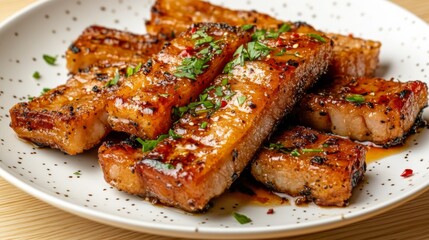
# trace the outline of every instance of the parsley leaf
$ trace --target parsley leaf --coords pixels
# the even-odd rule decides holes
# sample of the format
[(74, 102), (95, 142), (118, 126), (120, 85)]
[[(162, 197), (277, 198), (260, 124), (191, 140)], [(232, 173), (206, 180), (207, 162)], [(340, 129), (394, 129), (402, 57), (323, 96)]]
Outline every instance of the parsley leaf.
[(352, 95), (348, 95), (345, 99), (346, 101), (354, 103), (363, 103), (365, 101), (365, 97), (363, 95), (357, 94), (350, 94)]
[(173, 129), (170, 129), (168, 135), (170, 136), (175, 140), (182, 138), (182, 136), (176, 133), (176, 131), (175, 133)]
[(47, 64), (48, 63), (50, 65), (55, 65), (56, 59), (57, 61), (57, 56), (54, 57), (46, 54), (45, 55), (44, 53), (43, 58)]
[(164, 135), (159, 135), (157, 139), (153, 140), (143, 140), (140, 138), (135, 139), (142, 145), (142, 152), (147, 152), (153, 150), (158, 144), (169, 136), (168, 134), (162, 134)]
[(40, 79), (41, 77), (40, 73), (37, 71), (35, 71), (32, 76), (33, 76), (34, 79)]
[(278, 31), (279, 33), (288, 32), (291, 30), (291, 25), (290, 25), (286, 23), (284, 23), (279, 29)]
[(208, 124), (208, 122), (205, 122), (205, 121), (201, 123), (200, 128), (202, 129), (206, 129)]
[(292, 155), (290, 156), (294, 156), (297, 157), (301, 155), (297, 149), (293, 149), (295, 150), (292, 150), (290, 154)]
[(308, 36), (316, 40), (317, 41), (324, 43), (326, 43), (326, 41), (321, 35), (313, 33), (306, 34), (308, 35)]
[(230, 73), (235, 66), (239, 65), (244, 66), (244, 62), (248, 60), (252, 61), (258, 59), (259, 57), (263, 57), (268, 55), (271, 51), (272, 49), (260, 42), (256, 41), (253, 41), (246, 44), (246, 49), (243, 44), (236, 50), (233, 56), (234, 58), (232, 61), (228, 62), (224, 68), (223, 72), (226, 73)]
[(247, 97), (243, 95), (238, 97), (237, 96), (237, 100), (239, 105), (244, 105), (242, 104), (246, 101)]
[(203, 73), (203, 69), (207, 68), (209, 66), (205, 64), (209, 61), (209, 58), (204, 58), (202, 59), (194, 57), (190, 57), (192, 58), (187, 58), (183, 59), (183, 60), (180, 66), (179, 66), (174, 74), (174, 76), (179, 77), (185, 77), (194, 80), (196, 80), (196, 76), (202, 73)]
[(249, 42), (247, 46), (247, 49), (249, 60), (252, 61), (264, 56), (268, 55), (270, 53), (271, 49), (267, 46), (266, 45), (259, 42)]
[(112, 86), (117, 84), (120, 78), (119, 72), (117, 68), (115, 74), (115, 77), (106, 83), (105, 86), (108, 87)]
[(141, 68), (142, 67), (142, 63), (139, 63), (136, 67), (128, 66), (126, 70), (126, 77), (129, 77), (133, 75), (138, 72)]
[(52, 89), (48, 88), (43, 88), (41, 94), (42, 95), (43, 95)]
[(324, 152), (324, 150), (322, 149), (304, 149), (306, 148), (302, 149), (302, 152), (305, 153), (320, 152)]
[(245, 215), (235, 212), (233, 212), (233, 217), (241, 224), (246, 224), (252, 222), (252, 220), (248, 217)]
[(241, 26), (241, 29), (244, 31), (246, 31), (251, 29), (255, 26), (252, 24), (248, 24)]

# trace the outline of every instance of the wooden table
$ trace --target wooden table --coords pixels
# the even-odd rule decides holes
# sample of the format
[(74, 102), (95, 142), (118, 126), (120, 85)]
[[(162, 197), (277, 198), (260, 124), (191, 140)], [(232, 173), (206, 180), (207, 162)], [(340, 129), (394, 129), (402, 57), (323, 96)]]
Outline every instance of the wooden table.
[[(113, 227), (94, 222), (65, 212), (47, 204), (23, 192), (0, 178), (0, 239), (109, 239), (173, 239), (170, 238), (134, 232)], [(429, 191), (399, 207), (367, 220), (336, 229), (298, 237), (292, 239), (410, 239), (429, 239)], [(429, 22), (429, 2), (425, 0), (392, 0), (396, 3), (410, 10), (420, 17)], [(0, 0), (0, 22), (25, 6), (35, 1), (33, 0)]]

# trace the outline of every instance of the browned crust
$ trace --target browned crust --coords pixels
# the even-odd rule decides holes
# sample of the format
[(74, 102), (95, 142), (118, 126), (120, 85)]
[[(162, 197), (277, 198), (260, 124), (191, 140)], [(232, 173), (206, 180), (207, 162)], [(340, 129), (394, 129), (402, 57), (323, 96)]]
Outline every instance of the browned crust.
[[(363, 177), (365, 170), (365, 160), (366, 148), (362, 145), (355, 143), (350, 140), (327, 134), (323, 134), (314, 130), (308, 128), (297, 126), (290, 129), (278, 132), (278, 136), (269, 141), (281, 148), (269, 147), (262, 148), (251, 165), (251, 172), (255, 179), (264, 184), (271, 189), (297, 197), (297, 203), (308, 202), (312, 201), (321, 206), (344, 206), (348, 205), (348, 201), (352, 194), (352, 190)], [(302, 152), (305, 150), (313, 150), (317, 152)], [(295, 156), (291, 151), (296, 151)]]
[[(187, 115), (176, 123), (172, 129), (181, 132), (184, 128), (186, 133), (179, 139), (168, 138), (162, 142), (152, 151), (144, 155), (141, 161), (137, 164), (135, 169), (142, 179), (144, 191), (148, 196), (158, 198), (161, 203), (183, 209), (187, 211), (196, 212), (206, 209), (209, 200), (223, 193), (240, 174), (265, 138), (272, 132), (275, 125), (292, 107), (297, 97), (313, 84), (319, 75), (326, 71), (331, 54), (332, 46), (328, 43), (318, 45), (306, 50), (302, 41), (303, 46), (301, 50), (305, 51), (303, 59), (300, 59), (296, 69), (288, 67), (283, 69), (282, 60), (287, 61), (286, 57), (278, 62), (272, 58), (266, 61), (272, 68), (271, 74), (264, 77), (265, 81), (279, 81), (278, 85), (262, 87), (243, 82), (242, 93), (246, 91), (261, 93), (260, 99), (253, 101), (257, 107), (250, 114), (240, 113), (243, 129), (237, 126), (233, 127), (233, 122), (218, 120), (215, 127), (206, 134), (198, 132), (198, 127), (202, 121), (210, 121)], [(258, 64), (262, 67), (265, 63), (244, 63), (243, 69), (255, 65), (252, 71), (259, 71)], [(214, 147), (198, 141), (197, 139), (211, 138), (212, 135), (214, 139)], [(216, 136), (216, 132), (222, 132), (229, 127), (228, 136)], [(212, 115), (210, 119), (218, 116), (222, 119), (222, 109)], [(226, 76), (220, 75), (215, 82), (219, 83)], [(197, 146), (190, 151), (183, 148), (193, 145)], [(174, 167), (174, 169), (165, 169), (166, 164)], [(240, 84), (231, 79), (231, 85)], [(239, 76), (247, 76), (238, 70)], [(308, 39), (304, 33), (301, 38)], [(269, 97), (263, 97), (265, 92)], [(275, 46), (268, 43), (271, 48)], [(192, 126), (187, 122), (193, 122)]]
[[(392, 80), (386, 80), (378, 78), (358, 78), (341, 76), (335, 78), (330, 81), (324, 80), (321, 85), (314, 89), (308, 94), (303, 99), (294, 112), (295, 112), (301, 124), (326, 132), (331, 132), (339, 135), (346, 136), (359, 141), (370, 141), (378, 145), (389, 146), (401, 144), (403, 139), (412, 128), (415, 122), (419, 121), (420, 112), (427, 106), (427, 87), (425, 83), (418, 81), (401, 82)], [(358, 94), (364, 97), (364, 101), (360, 103), (354, 103), (347, 100), (347, 97), (354, 94)]]
[(82, 33), (69, 47), (66, 52), (67, 69), (74, 74), (88, 69), (93, 66), (104, 67), (111, 67), (126, 64), (132, 64), (136, 65), (140, 63), (145, 63), (151, 55), (160, 51), (166, 39), (164, 35), (151, 35), (147, 34), (143, 35), (132, 34), (132, 33), (104, 27), (93, 25), (85, 29)]

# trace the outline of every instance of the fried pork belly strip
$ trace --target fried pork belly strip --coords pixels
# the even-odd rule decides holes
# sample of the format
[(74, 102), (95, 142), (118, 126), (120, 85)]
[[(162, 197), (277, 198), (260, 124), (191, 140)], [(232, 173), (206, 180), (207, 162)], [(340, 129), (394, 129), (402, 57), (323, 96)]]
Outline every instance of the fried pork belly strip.
[[(269, 29), (279, 27), (283, 22), (268, 15), (254, 11), (248, 11), (232, 10), (211, 4), (207, 2), (190, 0), (157, 0), (152, 9), (151, 16), (151, 20), (146, 23), (146, 27), (149, 33), (155, 34), (159, 32), (165, 34), (179, 33), (185, 30), (188, 26), (194, 22), (224, 22), (230, 25), (237, 26), (241, 26), (247, 24), (254, 24), (260, 29)], [(347, 75), (373, 77), (378, 63), (378, 57), (380, 50), (381, 42), (368, 40), (332, 33), (326, 35), (331, 38), (335, 43), (333, 60), (329, 70), (328, 76)], [(315, 29), (308, 29), (309, 33)], [(304, 29), (300, 27), (302, 33)]]
[(146, 196), (146, 192), (145, 185), (134, 170), (136, 162), (143, 158), (142, 146), (136, 141), (135, 137), (126, 138), (120, 137), (119, 138), (106, 141), (101, 145), (98, 151), (98, 157), (100, 166), (103, 172), (105, 181), (120, 190), (134, 195), (138, 195), (144, 197)]
[(193, 25), (189, 30), (176, 38), (160, 52), (152, 57), (143, 67), (141, 71), (135, 74), (126, 81), (109, 101), (107, 108), (109, 114), (108, 121), (114, 130), (125, 132), (141, 137), (154, 139), (159, 135), (166, 132), (171, 126), (172, 122), (171, 114), (174, 107), (183, 106), (194, 100), (213, 80), (222, 70), (227, 61), (231, 58), (234, 52), (240, 45), (249, 41), (251, 36), (251, 30), (247, 31), (224, 24), (205, 23)]
[(314, 201), (317, 205), (324, 206), (344, 206), (348, 205), (348, 201), (352, 194), (352, 190), (363, 177), (365, 170), (365, 162), (366, 148), (362, 145), (355, 143), (350, 140), (322, 133), (303, 127), (298, 126), (278, 133), (278, 136), (271, 140), (270, 147), (262, 148), (251, 165), (251, 172), (255, 179), (264, 184), (271, 189), (297, 197), (298, 203)]
[(79, 71), (86, 70), (92, 66), (105, 67), (120, 66), (126, 64), (134, 64), (145, 63), (151, 55), (160, 51), (165, 41), (165, 36), (161, 35), (138, 35), (123, 31), (93, 25), (85, 29), (81, 35), (70, 46), (66, 52), (67, 68), (71, 73), (78, 73)]
[[(162, 203), (193, 212), (204, 210), (211, 199), (223, 193), (239, 175), (263, 141), (272, 131), (277, 122), (290, 110), (298, 97), (310, 86), (314, 83), (318, 76), (326, 71), (332, 52), (332, 45), (328, 38), (324, 44), (305, 34), (283, 33), (279, 39), (286, 45), (299, 45), (296, 49), (301, 55), (279, 54), (283, 47), (277, 45), (278, 39), (265, 40), (261, 43), (250, 42), (238, 50), (232, 63), (239, 65), (226, 65), (232, 68), (229, 74), (219, 75), (212, 86), (201, 94), (198, 101), (188, 105), (188, 112), (177, 121), (169, 133), (170, 137), (164, 139), (151, 151), (143, 154), (115, 145), (110, 146), (105, 144), (100, 148), (99, 158), (106, 180), (118, 188), (135, 194), (158, 199)], [(240, 59), (246, 52), (252, 54), (255, 60), (241, 63)], [(130, 174), (131, 155), (137, 163), (134, 169), (138, 176)], [(265, 55), (257, 51), (266, 51)]]
[(379, 60), (379, 56), (381, 45), (381, 43), (377, 41), (367, 40), (350, 36), (346, 36), (338, 34), (334, 34), (326, 34), (335, 42), (333, 60), (329, 68), (328, 76), (331, 77), (346, 75), (358, 77), (373, 77), (375, 73)]
[(354, 140), (365, 141), (370, 141), (379, 145), (388, 146), (394, 145), (402, 143), (404, 138), (413, 126), (415, 122), (420, 120), (421, 112), (427, 105), (428, 98), (427, 87), (425, 83), (418, 81), (402, 82), (377, 78), (353, 77), (347, 77), (343, 76), (335, 78), (331, 81), (323, 81), (321, 86), (315, 88), (301, 100), (295, 112), (299, 123), (322, 131), (329, 132), (343, 136), (347, 136)]
[(151, 10), (151, 19), (146, 22), (146, 28), (148, 33), (153, 34), (161, 33), (167, 35), (174, 35), (185, 31), (192, 23), (199, 22), (213, 22), (226, 23), (233, 26), (241, 26), (247, 24), (254, 24), (262, 28), (276, 28), (284, 22), (275, 19), (268, 15), (254, 11), (242, 11), (232, 10), (202, 1), (188, 0), (157, 0)]
[[(106, 86), (106, 83), (117, 77), (120, 78), (118, 68), (93, 68), (88, 72), (76, 74), (68, 80), (66, 84), (59, 86), (28, 102), (18, 103), (10, 109), (11, 122), (10, 125), (19, 137), (30, 141), (41, 146), (47, 146), (59, 149), (64, 152), (73, 155), (80, 153), (91, 148), (100, 142), (103, 137), (111, 130), (107, 123), (107, 114), (105, 107), (107, 99), (117, 88), (117, 86)], [(126, 66), (122, 66), (122, 71), (125, 71)]]

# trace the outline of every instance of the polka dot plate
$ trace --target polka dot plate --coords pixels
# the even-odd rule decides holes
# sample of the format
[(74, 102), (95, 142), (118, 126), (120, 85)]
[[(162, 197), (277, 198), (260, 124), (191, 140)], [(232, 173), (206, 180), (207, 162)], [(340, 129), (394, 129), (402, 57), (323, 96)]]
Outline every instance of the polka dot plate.
[[(0, 33), (0, 175), (7, 180), (28, 193), (66, 211), (107, 224), (143, 232), (180, 237), (209, 238), (240, 238), (245, 239), (296, 235), (336, 227), (358, 221), (394, 207), (424, 191), (429, 185), (429, 131), (424, 129), (409, 138), (405, 147), (395, 151), (369, 164), (365, 181), (355, 190), (349, 206), (344, 208), (321, 208), (314, 205), (296, 206), (292, 200), (285, 203), (272, 205), (256, 204), (227, 194), (214, 201), (213, 207), (205, 214), (189, 214), (176, 209), (155, 205), (112, 188), (104, 180), (97, 161), (96, 150), (77, 156), (68, 156), (56, 150), (35, 148), (28, 143), (19, 140), (10, 128), (8, 110), (15, 104), (37, 95), (46, 87), (51, 88), (65, 82), (68, 76), (65, 66), (64, 52), (72, 41), (89, 25), (96, 24), (144, 34), (144, 20), (148, 19), (151, 2), (140, 0), (74, 0), (66, 1), (52, 0), (37, 2), (1, 24)], [(393, 77), (404, 81), (419, 79), (427, 82), (429, 70), (429, 26), (410, 13), (387, 1), (353, 0), (340, 1), (336, 0), (269, 1), (247, 0), (224, 1), (216, 0), (215, 3), (236, 9), (255, 9), (285, 20), (305, 21), (325, 31), (347, 34), (352, 33), (356, 36), (377, 40), (383, 43), (380, 66), (376, 75), (386, 78)], [(235, 211), (252, 218), (252, 223), (239, 224), (232, 215)], [(43, 61), (42, 54), (58, 56), (57, 66), (50, 66)], [(400, 176), (403, 170), (408, 168), (415, 170), (413, 176), (406, 178)], [(32, 76), (36, 70), (42, 77), (36, 81)], [(267, 214), (269, 208), (274, 208), (274, 214)], [(427, 110), (423, 118), (429, 119)]]

